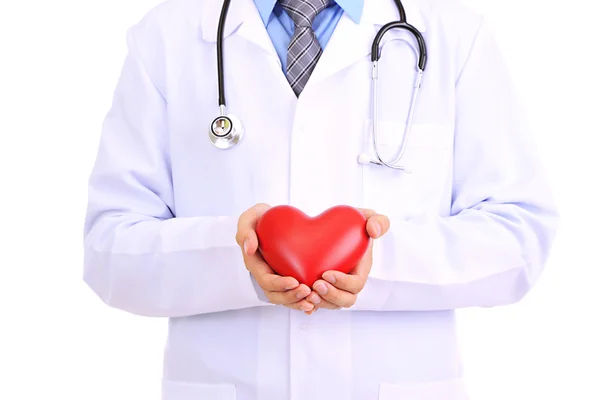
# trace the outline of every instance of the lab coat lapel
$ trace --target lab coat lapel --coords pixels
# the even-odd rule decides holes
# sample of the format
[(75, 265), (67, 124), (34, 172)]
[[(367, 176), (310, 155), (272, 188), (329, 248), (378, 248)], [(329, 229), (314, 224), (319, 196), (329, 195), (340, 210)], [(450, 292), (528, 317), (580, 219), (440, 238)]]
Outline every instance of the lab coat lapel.
[(340, 20), (313, 72), (307, 84), (307, 88), (332, 75), (370, 54), (371, 41), (374, 35), (374, 26), (363, 18), (359, 24), (355, 23), (348, 15), (344, 14)]
[[(281, 68), (281, 63), (274, 47), (258, 11), (252, 0), (232, 0), (231, 5), (229, 8), (223, 31), (224, 48), (226, 45), (227, 39), (231, 37), (240, 37), (256, 45), (263, 50), (266, 54), (275, 58)], [(205, 4), (205, 9), (203, 13), (202, 28), (202, 35), (205, 41), (216, 43), (218, 37), (218, 26), (223, 3), (223, 0), (207, 0)]]
[[(360, 60), (364, 59), (371, 54), (372, 42), (377, 32), (384, 24), (399, 19), (397, 8), (392, 0), (370, 0), (365, 2), (363, 14), (359, 23), (355, 23), (348, 15), (344, 14), (340, 20), (307, 85), (314, 85)], [(408, 22), (421, 32), (425, 32), (425, 27), (421, 13), (413, 0), (403, 0)], [(405, 31), (396, 29), (388, 32), (384, 37), (383, 45), (389, 39), (403, 35), (411, 35)]]

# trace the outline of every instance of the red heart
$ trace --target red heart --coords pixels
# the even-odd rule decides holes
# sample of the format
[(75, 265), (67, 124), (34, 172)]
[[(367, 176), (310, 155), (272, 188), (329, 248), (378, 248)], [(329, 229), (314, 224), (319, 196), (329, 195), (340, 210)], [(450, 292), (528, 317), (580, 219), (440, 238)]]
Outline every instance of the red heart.
[(325, 271), (335, 270), (347, 273), (353, 270), (367, 251), (370, 239), (366, 229), (366, 219), (360, 210), (347, 206), (335, 206), (315, 217), (311, 217), (294, 207), (282, 205), (271, 208), (261, 217), (256, 226), (260, 252), (267, 264), (277, 273), (282, 276), (290, 276), (311, 287), (316, 280), (320, 279)]

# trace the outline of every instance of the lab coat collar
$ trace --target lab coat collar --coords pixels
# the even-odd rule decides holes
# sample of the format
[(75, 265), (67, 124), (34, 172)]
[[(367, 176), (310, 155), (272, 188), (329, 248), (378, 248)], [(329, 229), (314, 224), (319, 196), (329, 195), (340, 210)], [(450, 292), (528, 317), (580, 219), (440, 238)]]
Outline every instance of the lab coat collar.
[[(335, 0), (335, 2), (341, 9), (345, 11), (348, 15), (355, 23), (359, 23), (361, 18), (364, 2), (364, 0)], [(265, 26), (267, 25), (272, 15), (273, 10), (278, 0), (254, 0), (255, 3)]]
[[(383, 25), (398, 19), (398, 12), (393, 0), (365, 0), (363, 15), (359, 24), (354, 23), (350, 18), (344, 15), (338, 24), (311, 76), (304, 89), (306, 93), (312, 86), (316, 86), (321, 81), (344, 69), (371, 54), (372, 43), (377, 32)], [(403, 0), (408, 23), (421, 32), (425, 31), (424, 21), (415, 0)], [(387, 32), (382, 41), (381, 45), (398, 38), (410, 40), (415, 40), (407, 30), (394, 29)]]
[[(265, 38), (270, 40), (266, 31), (263, 20), (253, 0), (238, 0), (232, 1), (224, 28), (223, 37), (227, 37), (238, 30), (242, 25), (246, 26), (244, 36), (251, 38), (251, 35), (256, 35), (261, 40), (257, 42), (269, 50), (271, 46), (265, 46), (262, 42)], [(397, 11), (393, 1), (389, 0), (365, 0), (360, 18), (360, 22), (356, 24), (356, 16), (351, 16), (346, 12), (341, 20), (349, 19), (354, 25), (364, 27), (371, 25), (379, 27), (397, 18)], [(202, 18), (202, 35), (205, 41), (216, 42), (217, 36), (218, 24), (222, 6), (222, 0), (206, 0)], [(426, 30), (423, 17), (417, 5), (415, 0), (403, 0), (408, 22), (421, 32)]]
[(336, 0), (337, 5), (344, 10), (347, 15), (356, 23), (360, 23), (364, 6), (364, 0)]
[(277, 0), (253, 0), (260, 14), (262, 19), (265, 26), (267, 25), (271, 16)]
[[(398, 19), (398, 12), (392, 0), (365, 0), (360, 23), (355, 23), (345, 12), (340, 20), (304, 90), (306, 92), (323, 80), (369, 55), (371, 52), (372, 42), (377, 30), (387, 23)], [(281, 62), (259, 12), (253, 0), (237, 0), (232, 2), (227, 18), (223, 33), (223, 39), (234, 34), (260, 47), (281, 67)], [(209, 42), (216, 42), (219, 18), (222, 6), (222, 0), (207, 0), (202, 14), (202, 34), (204, 39)], [(407, 15), (407, 22), (421, 32), (425, 31), (424, 21), (415, 0), (403, 0), (404, 7)], [(409, 38), (410, 34), (405, 30), (393, 29), (386, 34), (382, 43), (401, 37)]]
[[(365, 0), (363, 15), (363, 21), (367, 24), (372, 24), (378, 27), (380, 27), (394, 20), (398, 20), (398, 12), (393, 0)], [(402, 3), (406, 12), (407, 22), (421, 32), (425, 32), (426, 28), (423, 16), (417, 4), (417, 0), (402, 0)]]
[[(276, 51), (262, 21), (260, 14), (253, 0), (232, 0), (228, 12), (223, 31), (223, 40), (235, 33), (243, 37), (247, 40), (256, 44), (272, 55), (277, 56)], [(202, 13), (202, 36), (204, 40), (212, 43), (216, 42), (218, 37), (217, 33), (223, 0), (207, 0), (205, 3), (205, 8)]]
[[(262, 29), (265, 30), (265, 28), (257, 8), (252, 0), (232, 0), (226, 18), (225, 25), (223, 31), (223, 39), (238, 31), (242, 25), (254, 25), (257, 19)], [(220, 16), (222, 10), (223, 0), (208, 0), (204, 2), (205, 7), (202, 13), (202, 33), (204, 40), (211, 42), (217, 42), (217, 34)]]

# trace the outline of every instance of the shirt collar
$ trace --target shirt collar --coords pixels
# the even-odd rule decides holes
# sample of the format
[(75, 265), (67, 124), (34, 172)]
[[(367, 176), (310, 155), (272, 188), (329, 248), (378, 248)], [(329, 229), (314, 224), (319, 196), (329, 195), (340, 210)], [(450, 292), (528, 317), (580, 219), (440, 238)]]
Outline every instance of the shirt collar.
[[(342, 8), (355, 23), (359, 23), (362, 15), (364, 0), (336, 0), (337, 5)], [(278, 0), (254, 0), (257, 8), (265, 25), (269, 22), (269, 19)]]

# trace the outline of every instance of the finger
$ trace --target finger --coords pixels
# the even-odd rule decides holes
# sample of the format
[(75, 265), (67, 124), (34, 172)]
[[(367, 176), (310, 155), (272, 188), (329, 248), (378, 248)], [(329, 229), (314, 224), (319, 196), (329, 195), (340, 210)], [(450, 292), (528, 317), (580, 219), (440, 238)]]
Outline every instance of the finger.
[(307, 301), (314, 305), (315, 305), (315, 312), (317, 308), (332, 309), (339, 309), (340, 307), (325, 300), (314, 291), (312, 291), (306, 298)]
[(321, 298), (337, 306), (346, 308), (351, 307), (355, 303), (356, 299), (356, 295), (350, 292), (338, 289), (329, 283), (323, 280), (318, 280), (320, 281), (315, 282), (314, 289), (319, 294)]
[(276, 274), (269, 274), (255, 275), (253, 274), (258, 284), (264, 291), (269, 292), (286, 292), (297, 289), (299, 286), (299, 282), (295, 278), (289, 277), (283, 277)]
[(260, 287), (265, 291), (274, 292), (272, 291), (282, 292), (297, 288), (299, 286), (299, 282), (295, 278), (289, 277), (283, 277), (275, 273), (267, 263), (258, 255), (254, 255), (252, 256), (244, 256), (244, 262), (248, 270), (252, 275)]
[(310, 315), (318, 311), (319, 307), (319, 304), (323, 302), (323, 301), (317, 293), (313, 291), (312, 290), (308, 297), (305, 299), (310, 303), (314, 305), (314, 306), (313, 310), (304, 313), (307, 315)]
[(341, 309), (341, 306), (340, 306), (324, 300), (322, 304), (318, 307), (320, 308), (332, 310), (337, 310)]
[(306, 298), (307, 301), (316, 306), (319, 306), (322, 301), (321, 297), (315, 292), (311, 290), (311, 291), (307, 297)]
[(247, 230), (242, 241), (241, 247), (243, 252), (245, 256), (251, 256), (255, 255), (258, 249), (258, 238), (256, 233), (253, 229), (251, 230)]
[(258, 247), (258, 239), (255, 232), (255, 228), (258, 221), (267, 210), (272, 207), (264, 203), (259, 203), (248, 210), (241, 215), (238, 221), (236, 237), (236, 241), (243, 250), (246, 255), (253, 255), (256, 251)]
[[(371, 240), (365, 254), (353, 270), (348, 274), (357, 277), (359, 281), (364, 285), (367, 279), (372, 267), (373, 255), (373, 248), (374, 242)], [(362, 290), (362, 287), (359, 289)]]
[(358, 274), (345, 274), (338, 271), (327, 271), (322, 275), (323, 279), (329, 283), (336, 288), (356, 295), (364, 288), (366, 280), (362, 275), (361, 265), (357, 266), (356, 273)]
[(310, 288), (303, 284), (294, 289), (282, 292), (280, 291), (266, 291), (265, 293), (270, 302), (274, 304), (285, 305), (289, 304), (296, 303), (306, 298), (311, 292)]
[(327, 271), (323, 273), (322, 278), (337, 288), (351, 293), (356, 294), (363, 290), (369, 275), (372, 266), (373, 242), (371, 241), (366, 253), (354, 269), (348, 274), (343, 273), (335, 270)]
[(289, 304), (285, 304), (284, 306), (291, 309), (302, 311), (306, 313), (308, 313), (315, 310), (315, 306), (304, 299), (298, 302)]
[(380, 237), (384, 235), (388, 231), (390, 227), (390, 222), (388, 217), (380, 214), (376, 214), (368, 218), (366, 229), (370, 237), (375, 239)]

